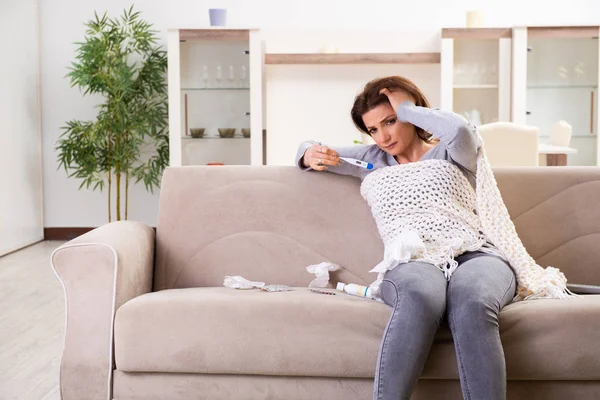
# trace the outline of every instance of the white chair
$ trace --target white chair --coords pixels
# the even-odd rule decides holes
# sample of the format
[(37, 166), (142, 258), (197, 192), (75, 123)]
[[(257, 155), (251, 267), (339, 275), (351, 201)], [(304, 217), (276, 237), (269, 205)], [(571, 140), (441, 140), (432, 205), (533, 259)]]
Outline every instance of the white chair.
[(483, 139), (486, 153), (489, 161), (492, 166), (538, 166), (538, 142), (539, 128), (532, 126), (518, 124), (510, 122), (495, 122), (478, 126), (478, 130)]
[(561, 120), (552, 126), (549, 139), (549, 143), (556, 146), (569, 147), (572, 135), (572, 126), (564, 120)]

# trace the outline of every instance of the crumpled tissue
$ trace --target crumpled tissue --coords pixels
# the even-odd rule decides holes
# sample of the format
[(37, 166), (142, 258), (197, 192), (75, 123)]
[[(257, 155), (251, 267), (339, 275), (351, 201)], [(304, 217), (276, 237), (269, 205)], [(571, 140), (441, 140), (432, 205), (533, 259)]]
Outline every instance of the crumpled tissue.
[(223, 285), (226, 287), (236, 289), (247, 289), (260, 288), (266, 285), (264, 282), (258, 282), (250, 281), (240, 276), (226, 276)]
[(384, 259), (371, 270), (368, 272), (377, 272), (378, 274), (377, 280), (373, 282), (370, 286), (373, 294), (378, 295), (379, 291), (379, 287), (385, 274), (389, 270), (393, 269), (399, 264), (408, 262), (413, 256), (426, 252), (425, 244), (416, 232), (412, 231), (403, 231), (390, 242), (385, 248)]
[(308, 288), (315, 287), (322, 288), (326, 287), (329, 282), (329, 271), (335, 271), (340, 269), (339, 265), (327, 262), (321, 262), (323, 263), (308, 266), (306, 268), (309, 273), (313, 273), (317, 276), (313, 281), (311, 281)]

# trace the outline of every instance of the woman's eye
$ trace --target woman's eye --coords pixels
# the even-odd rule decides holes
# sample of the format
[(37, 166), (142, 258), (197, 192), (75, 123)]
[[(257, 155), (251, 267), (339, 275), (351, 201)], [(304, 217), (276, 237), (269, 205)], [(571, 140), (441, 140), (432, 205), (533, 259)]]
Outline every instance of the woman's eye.
[(376, 133), (376, 129), (371, 129), (369, 132), (371, 135)]
[(390, 125), (394, 124), (396, 121), (396, 119), (391, 119), (387, 121), (387, 124)]

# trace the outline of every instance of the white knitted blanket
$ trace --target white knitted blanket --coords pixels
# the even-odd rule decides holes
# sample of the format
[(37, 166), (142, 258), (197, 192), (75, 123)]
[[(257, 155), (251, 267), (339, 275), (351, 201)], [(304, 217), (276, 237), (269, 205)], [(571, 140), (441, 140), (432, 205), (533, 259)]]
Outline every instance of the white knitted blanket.
[[(477, 157), (476, 191), (457, 166), (445, 160), (429, 160), (378, 169), (365, 177), (361, 186), (361, 193), (370, 206), (385, 247), (384, 260), (370, 272), (379, 272), (378, 280), (371, 286), (376, 295), (384, 273), (400, 263), (410, 261), (421, 261), (431, 263), (443, 271), (448, 280), (459, 264), (453, 259), (464, 252), (477, 250), (499, 255), (508, 261), (516, 276), (517, 284), (517, 293), (513, 301), (542, 298), (569, 298), (573, 295), (567, 288), (565, 275), (554, 267), (543, 268), (536, 263), (523, 246), (503, 201), (490, 165), (482, 145)], [(487, 242), (493, 243), (500, 251), (492, 248)]]

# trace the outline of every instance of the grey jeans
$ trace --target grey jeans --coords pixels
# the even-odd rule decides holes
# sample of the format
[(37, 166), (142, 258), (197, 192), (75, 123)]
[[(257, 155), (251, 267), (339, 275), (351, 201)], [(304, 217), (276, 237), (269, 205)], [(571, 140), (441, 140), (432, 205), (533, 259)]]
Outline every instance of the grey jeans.
[(387, 272), (380, 287), (380, 294), (385, 303), (394, 307), (380, 346), (375, 378), (374, 391), (374, 400), (410, 399), (426, 361), (441, 320), (446, 317), (453, 337), (464, 400), (502, 400), (506, 398), (506, 372), (504, 354), (499, 334), (498, 321), (499, 311), (513, 299), (516, 289), (515, 275), (509, 265), (500, 258), (480, 252), (468, 252), (456, 258), (459, 264), (448, 282), (440, 270), (431, 264), (418, 262), (404, 263)]

